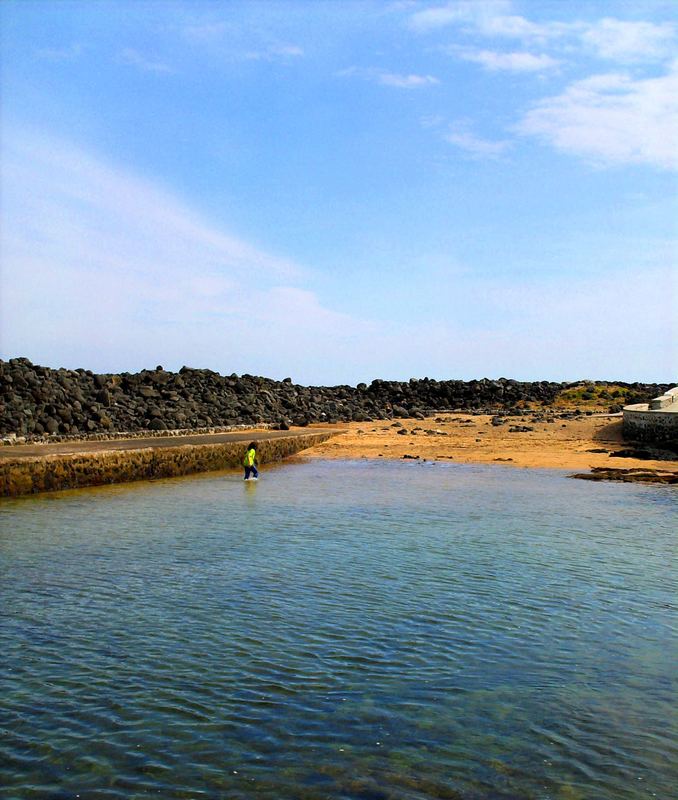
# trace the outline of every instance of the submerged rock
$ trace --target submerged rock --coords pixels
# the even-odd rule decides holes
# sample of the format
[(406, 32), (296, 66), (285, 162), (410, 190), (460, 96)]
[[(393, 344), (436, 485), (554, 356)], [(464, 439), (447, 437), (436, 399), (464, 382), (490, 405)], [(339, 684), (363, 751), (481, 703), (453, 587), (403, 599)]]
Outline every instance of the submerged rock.
[(678, 484), (678, 473), (662, 470), (656, 470), (639, 468), (631, 469), (621, 469), (601, 467), (595, 467), (588, 473), (579, 473), (568, 476), (577, 479), (597, 481), (607, 480), (627, 482), (633, 482), (671, 484)]

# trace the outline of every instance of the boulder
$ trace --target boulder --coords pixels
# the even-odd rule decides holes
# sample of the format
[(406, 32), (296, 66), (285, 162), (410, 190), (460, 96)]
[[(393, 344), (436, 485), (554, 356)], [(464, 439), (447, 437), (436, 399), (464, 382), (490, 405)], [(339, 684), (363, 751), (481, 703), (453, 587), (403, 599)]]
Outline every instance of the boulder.
[[(136, 373), (100, 374), (81, 368), (75, 370), (55, 369), (33, 365), (27, 358), (0, 360), (0, 435), (11, 433), (37, 438), (49, 430), (63, 433), (121, 431), (141, 431), (152, 424), (189, 428), (202, 426), (265, 423), (308, 424), (316, 422), (361, 421), (400, 418), (420, 419), (434, 411), (451, 411), (457, 409), (495, 414), (492, 425), (506, 424), (500, 413), (510, 411), (515, 416), (526, 414), (537, 420), (532, 410), (516, 408), (516, 403), (550, 404), (567, 385), (549, 382), (519, 382), (503, 378), (468, 381), (452, 380), (438, 381), (428, 378), (399, 381), (374, 380), (369, 384), (306, 387), (293, 384), (291, 378), (280, 381), (246, 374), (222, 376), (213, 371), (185, 366), (176, 374), (158, 367)], [(607, 392), (611, 401), (642, 402), (665, 393), (669, 384), (624, 384), (616, 381), (614, 391)], [(562, 415), (562, 419), (576, 419), (582, 411)]]

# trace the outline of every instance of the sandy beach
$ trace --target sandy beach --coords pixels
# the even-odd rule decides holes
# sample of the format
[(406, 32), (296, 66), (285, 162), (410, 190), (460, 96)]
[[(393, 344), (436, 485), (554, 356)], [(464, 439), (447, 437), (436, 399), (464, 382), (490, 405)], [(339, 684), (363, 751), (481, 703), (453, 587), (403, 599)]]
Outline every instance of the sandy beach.
[[(505, 417), (505, 424), (493, 425), (491, 416), (449, 413), (422, 420), (377, 421), (366, 423), (350, 423), (336, 426), (347, 431), (305, 452), (304, 456), (320, 458), (344, 458), (401, 459), (407, 456), (423, 459), (464, 463), (494, 463), (526, 468), (553, 468), (584, 472), (597, 468), (654, 470), (678, 475), (678, 461), (654, 460), (614, 456), (610, 454), (631, 447), (622, 439), (622, 421), (620, 416), (599, 414), (571, 419), (554, 418), (550, 421), (532, 421), (526, 416)], [(514, 430), (521, 427), (529, 427), (533, 430)]]

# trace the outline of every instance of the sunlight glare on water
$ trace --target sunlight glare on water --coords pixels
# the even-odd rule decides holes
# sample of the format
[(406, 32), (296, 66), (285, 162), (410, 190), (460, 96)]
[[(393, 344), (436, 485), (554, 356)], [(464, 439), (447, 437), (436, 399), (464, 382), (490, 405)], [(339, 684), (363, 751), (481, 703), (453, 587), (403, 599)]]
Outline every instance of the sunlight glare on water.
[(230, 473), (25, 498), (0, 503), (0, 783), (9, 798), (310, 798), (422, 798), (612, 800), (674, 796), (678, 784), (674, 668), (676, 662), (675, 527), (678, 496), (673, 488), (568, 481), (562, 473), (492, 467), (362, 461), (297, 463), (268, 469), (256, 485)]

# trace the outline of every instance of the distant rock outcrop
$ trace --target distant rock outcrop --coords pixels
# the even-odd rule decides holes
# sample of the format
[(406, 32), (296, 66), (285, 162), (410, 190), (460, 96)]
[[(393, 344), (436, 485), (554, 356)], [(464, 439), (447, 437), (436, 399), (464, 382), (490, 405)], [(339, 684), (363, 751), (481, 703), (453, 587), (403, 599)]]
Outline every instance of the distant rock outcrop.
[[(568, 385), (544, 381), (522, 382), (506, 379), (458, 380), (438, 381), (427, 378), (398, 381), (373, 380), (370, 385), (319, 387), (295, 385), (289, 378), (281, 381), (250, 375), (221, 375), (210, 370), (184, 367), (176, 374), (159, 367), (137, 373), (97, 374), (85, 369), (55, 369), (34, 365), (26, 358), (0, 360), (0, 435), (12, 434), (34, 438), (141, 431), (188, 430), (267, 423), (284, 429), (288, 425), (304, 426), (313, 422), (340, 422), (400, 418), (420, 419), (431, 411), (458, 409), (492, 412), (513, 410), (523, 404), (551, 404)], [(664, 392), (668, 384), (622, 384), (633, 391), (626, 396), (641, 402)]]

